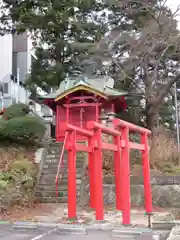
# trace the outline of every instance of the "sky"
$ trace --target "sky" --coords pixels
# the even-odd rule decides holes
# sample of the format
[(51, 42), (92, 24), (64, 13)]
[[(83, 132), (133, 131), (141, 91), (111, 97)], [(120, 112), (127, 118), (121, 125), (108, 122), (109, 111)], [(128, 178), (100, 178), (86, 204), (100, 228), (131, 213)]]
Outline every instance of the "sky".
[[(180, 5), (180, 1), (178, 0), (167, 0), (167, 5), (171, 8), (174, 13)], [(178, 20), (179, 24), (178, 23), (180, 29), (180, 9), (177, 13), (176, 19)]]
[(176, 10), (179, 4), (180, 6), (180, 4), (179, 0), (167, 0), (167, 5), (171, 7), (171, 8), (175, 10), (175, 8)]

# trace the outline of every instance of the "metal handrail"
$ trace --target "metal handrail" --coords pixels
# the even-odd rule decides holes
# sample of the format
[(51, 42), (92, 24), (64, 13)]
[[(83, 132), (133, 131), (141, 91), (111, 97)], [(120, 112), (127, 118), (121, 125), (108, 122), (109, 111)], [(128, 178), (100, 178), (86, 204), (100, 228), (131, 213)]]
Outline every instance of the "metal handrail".
[(61, 167), (64, 154), (65, 147), (68, 133), (67, 131), (65, 134), (65, 136), (62, 149), (60, 156), (58, 167), (55, 180), (56, 188), (56, 197), (58, 197), (58, 180), (60, 169)]

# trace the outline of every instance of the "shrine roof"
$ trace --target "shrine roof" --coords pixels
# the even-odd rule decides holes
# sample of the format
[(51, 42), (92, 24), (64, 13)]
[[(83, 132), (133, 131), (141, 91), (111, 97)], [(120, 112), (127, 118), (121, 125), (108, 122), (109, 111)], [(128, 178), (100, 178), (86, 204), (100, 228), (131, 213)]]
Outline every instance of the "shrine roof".
[(114, 82), (113, 80), (107, 77), (91, 78), (85, 79), (79, 77), (72, 79), (66, 79), (62, 81), (59, 87), (56, 91), (46, 95), (38, 97), (41, 99), (55, 99), (56, 102), (69, 94), (79, 90), (83, 90), (91, 92), (100, 96), (103, 98), (107, 98), (111, 96), (113, 97), (123, 96), (127, 95), (127, 91), (120, 91), (114, 88), (113, 89)]

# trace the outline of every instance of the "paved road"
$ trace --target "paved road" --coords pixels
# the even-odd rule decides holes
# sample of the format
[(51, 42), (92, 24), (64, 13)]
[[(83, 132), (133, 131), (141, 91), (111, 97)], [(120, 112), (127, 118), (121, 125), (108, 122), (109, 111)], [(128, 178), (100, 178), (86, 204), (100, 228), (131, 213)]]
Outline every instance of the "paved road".
[(113, 238), (111, 233), (105, 232), (92, 232), (85, 235), (72, 235), (70, 234), (66, 235), (58, 233), (53, 233), (45, 234), (48, 232), (44, 233), (37, 233), (29, 232), (9, 231), (5, 231), (0, 233), (0, 240), (66, 240), (90, 240), (112, 240)]
[[(84, 228), (70, 228), (68, 231), (67, 228), (53, 228), (47, 229), (47, 227), (33, 229), (23, 228), (15, 228), (7, 226), (3, 225), (5, 226), (0, 226), (0, 240), (122, 240), (126, 239), (124, 237), (127, 233), (127, 231), (130, 235), (134, 232), (135, 235), (127, 239), (131, 240), (135, 239), (140, 240), (152, 240), (152, 232), (146, 232), (148, 235), (145, 236), (145, 231), (142, 237), (138, 234), (139, 230), (137, 228), (137, 232), (130, 228), (126, 229), (126, 233), (124, 236), (124, 230), (113, 230), (107, 230), (109, 229), (103, 230), (87, 230)], [(160, 239), (158, 240), (163, 240), (167, 238), (167, 233), (160, 234), (160, 232), (153, 233), (156, 235), (161, 235)]]

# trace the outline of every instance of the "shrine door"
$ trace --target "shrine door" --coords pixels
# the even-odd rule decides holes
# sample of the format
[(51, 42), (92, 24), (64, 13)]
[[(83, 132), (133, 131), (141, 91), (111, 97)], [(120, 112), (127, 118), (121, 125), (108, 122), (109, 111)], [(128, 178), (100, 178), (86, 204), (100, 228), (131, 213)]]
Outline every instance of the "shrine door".
[[(82, 108), (78, 107), (70, 108), (69, 117), (69, 123), (78, 127), (85, 128), (86, 128), (87, 121), (94, 120), (92, 121), (96, 121), (96, 110), (95, 106), (90, 107), (88, 106), (89, 107), (84, 107)], [(77, 136), (77, 139), (81, 140), (81, 139), (83, 140), (82, 136)]]

